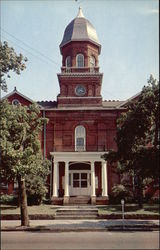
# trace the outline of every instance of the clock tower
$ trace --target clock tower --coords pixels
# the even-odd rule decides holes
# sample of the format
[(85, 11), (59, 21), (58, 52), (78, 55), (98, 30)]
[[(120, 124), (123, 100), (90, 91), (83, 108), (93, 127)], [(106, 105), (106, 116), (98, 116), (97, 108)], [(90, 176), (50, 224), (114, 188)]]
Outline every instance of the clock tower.
[(66, 28), (64, 34), (62, 41), (60, 45), (60, 49), (62, 56), (62, 63), (61, 72), (58, 76), (59, 83), (60, 87), (60, 93), (57, 98), (58, 103), (58, 107), (96, 106), (101, 106), (102, 104), (101, 87), (103, 74), (99, 73), (98, 58), (101, 50), (101, 46), (98, 39), (95, 28), (93, 26), (84, 16), (80, 7), (77, 17), (70, 22)]

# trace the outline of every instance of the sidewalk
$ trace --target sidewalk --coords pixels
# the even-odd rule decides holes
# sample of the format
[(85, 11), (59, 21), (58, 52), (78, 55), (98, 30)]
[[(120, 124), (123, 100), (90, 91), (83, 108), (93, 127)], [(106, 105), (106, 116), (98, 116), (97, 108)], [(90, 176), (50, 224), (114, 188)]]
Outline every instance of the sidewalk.
[(1, 231), (49, 231), (56, 232), (83, 231), (124, 231), (122, 230), (129, 231), (148, 231), (159, 230), (159, 220), (124, 220), (124, 224), (122, 220), (30, 220), (30, 227), (21, 227), (21, 221), (19, 220), (12, 220), (4, 221), (2, 219), (1, 224)]

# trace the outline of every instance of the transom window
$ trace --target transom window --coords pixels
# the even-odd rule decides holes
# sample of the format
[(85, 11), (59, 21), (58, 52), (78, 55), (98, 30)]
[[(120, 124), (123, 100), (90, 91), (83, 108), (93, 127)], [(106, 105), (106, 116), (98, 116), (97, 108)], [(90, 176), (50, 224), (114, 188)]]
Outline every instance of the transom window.
[(95, 67), (96, 63), (95, 57), (93, 56), (91, 56), (90, 59), (90, 67)]
[(66, 58), (66, 67), (71, 67), (71, 58), (72, 57), (68, 56)]
[(77, 54), (76, 59), (76, 66), (79, 67), (84, 67), (84, 55), (82, 54)]
[(75, 151), (84, 151), (87, 149), (85, 148), (86, 146), (85, 147), (86, 141), (86, 130), (84, 126), (80, 125), (76, 127), (75, 130)]

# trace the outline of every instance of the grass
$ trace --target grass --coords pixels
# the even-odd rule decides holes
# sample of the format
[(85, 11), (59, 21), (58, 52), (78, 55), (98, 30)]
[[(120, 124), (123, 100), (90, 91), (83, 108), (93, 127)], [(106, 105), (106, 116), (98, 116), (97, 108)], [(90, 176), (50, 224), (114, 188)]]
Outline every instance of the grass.
[[(45, 214), (54, 215), (56, 210), (56, 208), (52, 205), (48, 205), (42, 204), (38, 206), (28, 206), (28, 211), (29, 215), (38, 214)], [(1, 212), (2, 216), (4, 214), (20, 214), (20, 208), (16, 207), (18, 206), (5, 205), (1, 205)]]
[[(148, 214), (152, 215), (159, 214), (159, 205), (157, 204), (144, 204), (144, 208), (139, 210), (138, 205), (134, 204), (126, 204), (125, 207), (125, 214)], [(29, 215), (41, 214), (45, 214), (54, 215), (56, 210), (56, 206), (52, 205), (48, 205), (42, 204), (38, 206), (28, 206), (28, 211)], [(121, 205), (107, 205), (105, 206), (97, 206), (99, 210), (99, 214), (102, 215), (113, 214), (117, 214), (121, 213)], [(20, 214), (20, 208), (15, 207), (17, 206), (5, 205), (1, 205), (1, 214)]]
[[(126, 204), (125, 207), (125, 214), (155, 214), (159, 214), (159, 205), (157, 204), (144, 204), (144, 205), (143, 209), (139, 209), (137, 204)], [(106, 205), (108, 206), (100, 207), (99, 208), (99, 214), (105, 214), (103, 215), (110, 214), (118, 214), (122, 212), (122, 208), (121, 205)]]

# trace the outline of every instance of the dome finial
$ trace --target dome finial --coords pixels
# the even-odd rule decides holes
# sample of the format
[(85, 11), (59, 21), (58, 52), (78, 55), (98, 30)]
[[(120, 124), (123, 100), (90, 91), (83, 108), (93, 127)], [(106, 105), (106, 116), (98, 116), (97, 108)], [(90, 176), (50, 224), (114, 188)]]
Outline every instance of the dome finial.
[(79, 9), (78, 13), (77, 18), (81, 18), (84, 17), (82, 10), (82, 8), (80, 6)]

